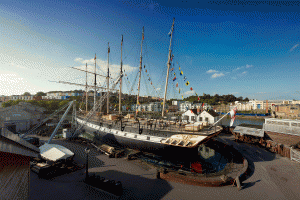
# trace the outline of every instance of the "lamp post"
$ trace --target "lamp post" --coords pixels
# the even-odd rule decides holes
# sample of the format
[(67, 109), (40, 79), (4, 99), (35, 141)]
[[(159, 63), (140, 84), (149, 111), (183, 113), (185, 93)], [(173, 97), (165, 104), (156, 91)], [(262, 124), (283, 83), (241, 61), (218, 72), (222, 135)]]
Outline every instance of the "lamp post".
[(88, 154), (89, 156), (90, 149), (88, 146), (85, 150), (86, 156), (87, 154), (86, 159), (86, 176), (85, 180), (87, 181), (88, 177)]

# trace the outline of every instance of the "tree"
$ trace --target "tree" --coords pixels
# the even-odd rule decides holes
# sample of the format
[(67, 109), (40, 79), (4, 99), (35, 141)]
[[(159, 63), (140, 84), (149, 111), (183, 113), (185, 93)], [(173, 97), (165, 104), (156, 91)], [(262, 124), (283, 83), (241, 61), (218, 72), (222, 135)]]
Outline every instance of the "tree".
[(27, 96), (29, 96), (32, 95), (28, 92), (26, 92), (22, 95)]
[(41, 92), (37, 92), (35, 96), (46, 96), (46, 93), (39, 91)]

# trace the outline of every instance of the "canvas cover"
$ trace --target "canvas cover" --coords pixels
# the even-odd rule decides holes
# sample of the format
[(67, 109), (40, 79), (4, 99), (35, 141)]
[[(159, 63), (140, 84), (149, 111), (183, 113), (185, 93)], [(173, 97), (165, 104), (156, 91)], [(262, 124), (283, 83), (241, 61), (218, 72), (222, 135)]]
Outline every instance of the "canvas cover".
[(38, 148), (40, 148), (41, 157), (46, 160), (52, 161), (54, 162), (62, 159), (66, 159), (73, 156), (75, 154), (68, 149), (60, 145), (54, 144), (50, 144), (46, 143)]

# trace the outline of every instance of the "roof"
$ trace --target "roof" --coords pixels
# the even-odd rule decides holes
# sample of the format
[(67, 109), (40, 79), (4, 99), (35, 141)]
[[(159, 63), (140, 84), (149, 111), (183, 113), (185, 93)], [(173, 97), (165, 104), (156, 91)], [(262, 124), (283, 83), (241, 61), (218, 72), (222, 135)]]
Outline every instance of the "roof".
[(43, 158), (47, 160), (54, 161), (54, 162), (62, 159), (66, 159), (73, 156), (75, 154), (68, 149), (60, 145), (54, 144), (50, 144), (46, 143), (40, 147), (42, 159)]
[(220, 115), (218, 114), (214, 111), (212, 110), (208, 110), (210, 111), (207, 111), (211, 116), (216, 117)]
[(0, 135), (0, 151), (10, 153), (22, 155), (32, 157), (38, 157), (39, 152), (40, 152), (39, 148), (38, 148), (31, 144), (26, 141), (15, 134), (14, 134), (5, 128), (2, 128)]

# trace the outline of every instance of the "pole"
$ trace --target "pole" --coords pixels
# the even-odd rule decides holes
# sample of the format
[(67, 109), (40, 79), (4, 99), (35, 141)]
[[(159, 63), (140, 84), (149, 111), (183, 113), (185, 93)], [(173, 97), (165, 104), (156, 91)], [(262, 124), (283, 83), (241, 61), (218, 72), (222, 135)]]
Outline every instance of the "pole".
[(95, 79), (94, 88), (95, 86), (94, 91), (94, 112), (96, 110), (96, 106), (95, 108), (96, 102), (96, 53), (95, 56)]
[(136, 115), (137, 116), (138, 111), (137, 107), (139, 106), (139, 102), (140, 86), (141, 77), (142, 65), (142, 48), (144, 37), (144, 26), (142, 30), (142, 35), (141, 48), (140, 61), (139, 72), (139, 76), (138, 89), (137, 100)]
[(87, 62), (86, 65), (86, 113), (87, 115), (88, 105), (88, 93), (87, 80)]
[(165, 106), (166, 98), (168, 83), (169, 74), (169, 70), (171, 65), (170, 61), (171, 59), (171, 48), (172, 40), (174, 25), (175, 18), (173, 18), (173, 21), (171, 33), (170, 43), (169, 50), (168, 61), (167, 66), (168, 64), (167, 75), (166, 80), (165, 91), (163, 103), (162, 117), (164, 117)]
[(109, 42), (108, 43), (108, 65), (107, 80), (107, 114), (109, 114), (109, 55), (110, 51)]
[(123, 40), (123, 36), (122, 34), (121, 47), (121, 61), (120, 70), (120, 74), (121, 78), (120, 79), (120, 83), (119, 98), (119, 115), (123, 114), (122, 113), (121, 108), (121, 104), (122, 90), (122, 50)]

